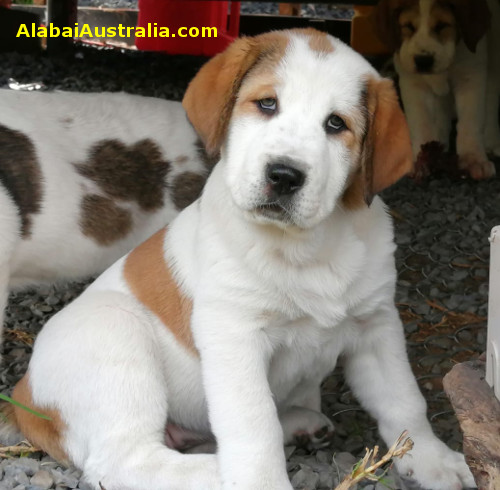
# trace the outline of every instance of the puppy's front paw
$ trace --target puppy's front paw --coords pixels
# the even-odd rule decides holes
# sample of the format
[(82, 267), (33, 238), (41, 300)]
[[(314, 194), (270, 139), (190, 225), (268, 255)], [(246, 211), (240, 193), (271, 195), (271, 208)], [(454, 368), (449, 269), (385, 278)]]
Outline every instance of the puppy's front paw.
[(470, 155), (459, 156), (459, 167), (470, 175), (470, 177), (476, 180), (481, 180), (490, 178), (495, 176), (496, 172), (494, 164), (490, 161), (485, 159), (480, 159), (474, 156)]
[(471, 488), (476, 488), (473, 476), (466, 463), (463, 455), (450, 449), (443, 443), (436, 439), (416, 439), (414, 448), (400, 460), (396, 462), (397, 469), (408, 488), (431, 490), (459, 490)]

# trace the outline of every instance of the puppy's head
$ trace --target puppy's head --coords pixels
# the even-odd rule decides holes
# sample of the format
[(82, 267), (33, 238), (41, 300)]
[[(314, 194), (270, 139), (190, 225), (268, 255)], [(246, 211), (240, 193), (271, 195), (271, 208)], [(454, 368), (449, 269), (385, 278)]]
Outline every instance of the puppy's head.
[(397, 52), (401, 63), (407, 72), (414, 73), (441, 73), (447, 70), (453, 61), (455, 54), (456, 45), (462, 40), (470, 51), (475, 52), (477, 44), (489, 28), (491, 15), (486, 0), (381, 0), (377, 6), (374, 19), (379, 37), (393, 50)]
[(204, 141), (209, 152), (220, 153), (227, 187), (235, 204), (250, 219), (283, 227), (310, 228), (327, 218), (337, 206), (352, 208), (366, 206), (375, 194), (394, 182), (411, 169), (411, 153), (408, 129), (391, 82), (382, 79), (363, 58), (338, 40), (312, 29), (273, 32), (252, 38), (239, 39), (203, 67), (188, 87), (183, 103), (191, 122)]

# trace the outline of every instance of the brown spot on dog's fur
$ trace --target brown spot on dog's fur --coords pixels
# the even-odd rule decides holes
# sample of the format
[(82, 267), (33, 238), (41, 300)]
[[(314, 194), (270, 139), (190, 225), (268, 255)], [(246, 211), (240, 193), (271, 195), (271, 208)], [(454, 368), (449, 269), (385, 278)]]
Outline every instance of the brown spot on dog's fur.
[(314, 51), (324, 54), (330, 53), (334, 51), (333, 45), (332, 44), (326, 33), (317, 31), (313, 29), (309, 29), (307, 33), (309, 39), (308, 43), (310, 48)]
[(196, 200), (201, 194), (206, 181), (206, 177), (202, 175), (192, 172), (187, 172), (177, 175), (172, 186), (173, 188), (173, 202), (178, 210), (182, 210)]
[(183, 164), (189, 161), (189, 157), (184, 155), (181, 155), (175, 159), (175, 163), (179, 164)]
[(132, 145), (128, 146), (117, 140), (104, 140), (96, 144), (91, 148), (87, 162), (76, 165), (78, 172), (85, 177), (93, 181), (110, 197), (127, 201), (135, 201), (144, 211), (153, 211), (164, 206), (164, 192), (166, 185), (166, 177), (170, 169), (170, 162), (164, 160), (160, 148), (151, 139), (143, 139)]
[(166, 233), (166, 229), (162, 229), (132, 251), (126, 259), (124, 267), (124, 276), (132, 292), (140, 302), (159, 318), (162, 322), (173, 334), (180, 343), (192, 352), (196, 352), (190, 326), (192, 307), (192, 301), (182, 294), (165, 259), (163, 246)]
[(88, 237), (93, 239), (101, 245), (110, 245), (116, 241), (125, 238), (132, 228), (132, 218), (130, 212), (116, 205), (114, 201), (108, 198), (93, 194), (89, 194), (84, 196), (81, 203), (81, 209), (80, 226), (83, 234)]
[(13, 200), (18, 209), (21, 220), (21, 234), (23, 238), (28, 238), (31, 233), (31, 215), (40, 212), (42, 197), (42, 176), (38, 162), (36, 152), (33, 144), (27, 136), (20, 132), (0, 125), (0, 182), (5, 188)]
[(32, 414), (22, 408), (15, 406), (13, 412), (15, 423), (26, 438), (35, 446), (46, 452), (55, 459), (65, 464), (69, 464), (69, 459), (62, 446), (62, 435), (65, 429), (65, 424), (57, 410), (44, 407), (37, 407), (33, 401), (28, 373), (16, 384), (13, 393), (12, 398), (22, 404), (31, 409), (48, 416), (51, 420), (47, 420)]
[(207, 152), (204, 145), (202, 140), (198, 139), (195, 144), (197, 149), (197, 153), (205, 167), (210, 171), (211, 171), (220, 158), (219, 152), (218, 152), (211, 156)]

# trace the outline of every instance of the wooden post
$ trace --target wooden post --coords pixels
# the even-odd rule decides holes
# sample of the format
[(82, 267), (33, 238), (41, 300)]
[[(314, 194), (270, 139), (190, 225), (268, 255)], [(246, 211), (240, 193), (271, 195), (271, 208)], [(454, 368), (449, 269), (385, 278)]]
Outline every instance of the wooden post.
[(300, 3), (279, 3), (279, 14), (282, 15), (296, 16), (300, 16), (301, 12), (301, 7)]
[(443, 380), (444, 389), (452, 404), (464, 435), (463, 442), (463, 450), (468, 464), (473, 474), (479, 490), (500, 490), (500, 403), (494, 395), (493, 391), (485, 380), (485, 363), (479, 360), (456, 364)]

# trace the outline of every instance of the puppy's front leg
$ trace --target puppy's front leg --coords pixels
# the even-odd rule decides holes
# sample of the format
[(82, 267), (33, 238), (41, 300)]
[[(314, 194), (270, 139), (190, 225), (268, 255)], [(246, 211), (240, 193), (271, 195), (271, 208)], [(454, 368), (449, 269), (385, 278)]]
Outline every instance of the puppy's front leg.
[(454, 88), (457, 117), (457, 138), (456, 142), (460, 168), (468, 171), (472, 178), (477, 179), (489, 178), (495, 175), (495, 166), (487, 157), (483, 140), (484, 136), (486, 107), (486, 99), (485, 95), (487, 86), (486, 74), (479, 70), (468, 72), (457, 69)]
[(450, 125), (449, 116), (444, 106), (446, 105), (446, 97), (439, 97), (433, 93), (431, 89), (425, 81), (420, 77), (402, 72), (400, 75), (399, 83), (404, 110), (410, 132), (414, 161), (416, 162), (423, 146), (427, 143), (434, 141), (441, 142), (447, 150)]
[(283, 435), (267, 377), (267, 369), (271, 353), (271, 348), (257, 317), (250, 312), (239, 310), (230, 311), (226, 302), (212, 302), (200, 305), (195, 303), (193, 315), (193, 333), (201, 358), (202, 372), (212, 430), (217, 439), (220, 470), (224, 489), (253, 490), (292, 490), (287, 476), (283, 445)]
[(426, 404), (413, 375), (407, 358), (403, 328), (396, 308), (392, 305), (387, 305), (368, 318), (357, 320), (360, 336), (353, 350), (349, 352), (346, 361), (346, 376), (356, 395), (364, 406), (378, 421), (380, 433), (387, 444), (391, 445), (404, 430), (408, 430), (415, 444), (412, 452), (396, 462), (397, 469), (403, 477), (417, 483), (423, 488), (430, 490), (454, 490), (476, 486), (462, 455), (453, 451), (435, 437), (426, 416)]

